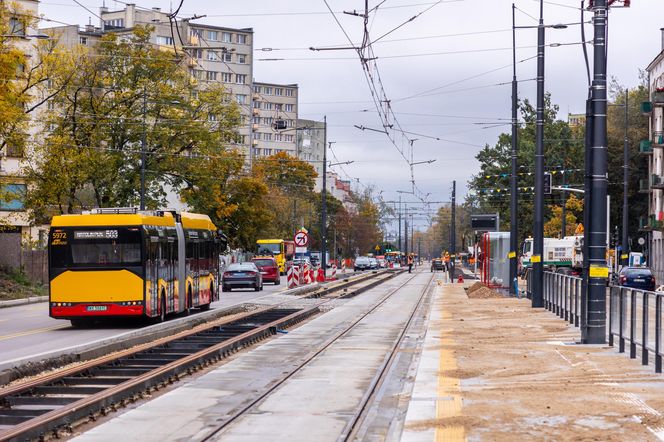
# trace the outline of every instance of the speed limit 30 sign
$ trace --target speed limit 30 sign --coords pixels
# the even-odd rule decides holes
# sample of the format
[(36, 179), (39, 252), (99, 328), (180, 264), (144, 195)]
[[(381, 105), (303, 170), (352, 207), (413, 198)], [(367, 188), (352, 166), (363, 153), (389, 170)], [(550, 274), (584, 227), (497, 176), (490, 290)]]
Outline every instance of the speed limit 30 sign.
[(307, 245), (309, 240), (309, 237), (307, 232), (301, 231), (299, 231), (295, 234), (294, 239), (295, 245), (298, 247), (303, 247)]

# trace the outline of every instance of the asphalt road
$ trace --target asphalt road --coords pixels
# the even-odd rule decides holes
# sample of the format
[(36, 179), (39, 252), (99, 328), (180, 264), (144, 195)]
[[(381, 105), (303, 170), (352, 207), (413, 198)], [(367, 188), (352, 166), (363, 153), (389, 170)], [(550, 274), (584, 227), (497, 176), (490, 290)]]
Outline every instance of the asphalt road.
[[(134, 321), (119, 321), (106, 325), (101, 325), (88, 329), (74, 329), (68, 320), (58, 320), (48, 317), (48, 303), (38, 303), (0, 309), (0, 365), (16, 360), (58, 350), (76, 346), (107, 338), (132, 330), (146, 326), (150, 324)], [(211, 309), (220, 308), (241, 304), (269, 293), (273, 293), (286, 290), (287, 286), (284, 276), (281, 284), (276, 286), (270, 283), (266, 283), (262, 292), (256, 292), (251, 289), (240, 289), (229, 292), (222, 292), (220, 301), (213, 303)]]

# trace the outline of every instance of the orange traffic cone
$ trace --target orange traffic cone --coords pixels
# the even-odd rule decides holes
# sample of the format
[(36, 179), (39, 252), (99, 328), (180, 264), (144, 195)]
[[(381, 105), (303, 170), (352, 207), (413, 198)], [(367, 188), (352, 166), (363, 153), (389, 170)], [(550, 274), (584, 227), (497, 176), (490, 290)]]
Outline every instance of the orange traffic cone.
[(458, 283), (462, 283), (464, 282), (463, 275), (461, 272), (458, 277), (457, 283), (458, 281)]

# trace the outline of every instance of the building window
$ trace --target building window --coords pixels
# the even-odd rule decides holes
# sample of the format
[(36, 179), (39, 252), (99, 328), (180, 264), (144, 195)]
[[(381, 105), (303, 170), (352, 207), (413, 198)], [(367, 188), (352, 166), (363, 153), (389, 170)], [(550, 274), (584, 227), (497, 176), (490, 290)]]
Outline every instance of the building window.
[(259, 132), (254, 132), (253, 134), (253, 138), (258, 140), (259, 139), (261, 138), (261, 133)]
[(275, 134), (274, 137), (275, 141), (283, 141), (283, 135), (281, 134)]
[(193, 49), (191, 55), (192, 57), (198, 59), (202, 59), (203, 57), (203, 50), (199, 48), (195, 48), (197, 49)]
[(16, 17), (11, 17), (9, 20), (9, 34), (12, 35), (16, 35), (21, 36), (25, 35), (25, 27), (23, 22)]
[(229, 52), (225, 52), (222, 54), (222, 58), (223, 62), (224, 62), (228, 63), (232, 61), (232, 54)]
[(237, 34), (237, 43), (240, 44), (246, 44), (247, 40), (246, 35), (242, 34)]
[(232, 74), (230, 73), (224, 73), (226, 72), (222, 73), (221, 81), (228, 83), (232, 82)]
[(227, 43), (231, 43), (232, 41), (232, 34), (229, 32), (222, 32), (222, 42)]
[(293, 104), (285, 104), (284, 106), (284, 110), (287, 112), (293, 112), (294, 107)]
[(206, 71), (206, 80), (209, 81), (216, 81), (217, 79), (217, 72), (213, 71)]
[(156, 36), (157, 44), (162, 45), (174, 45), (174, 40), (172, 37), (168, 36)]
[(293, 90), (294, 89), (288, 89), (288, 87), (285, 91), (285, 95), (289, 97), (294, 95)]
[(255, 124), (260, 124), (260, 117), (256, 116), (255, 115), (252, 119), (252, 122)]
[(246, 55), (244, 54), (237, 54), (237, 63), (241, 64), (245, 64), (246, 62)]
[(80, 36), (79, 39), (79, 44), (82, 45), (87, 45), (88, 43), (88, 38), (86, 37)]
[(273, 121), (273, 117), (264, 117), (263, 120), (264, 124), (270, 126), (268, 125), (272, 125)]
[(124, 19), (121, 18), (119, 19), (108, 20), (104, 21), (104, 25), (105, 29), (113, 29), (124, 28)]
[(207, 52), (207, 60), (212, 61), (219, 61), (219, 57), (217, 53), (217, 52), (209, 50)]
[(236, 74), (236, 84), (245, 84), (246, 82), (246, 75), (244, 74)]
[(1, 192), (3, 196), (0, 200), (0, 210), (10, 211), (15, 210), (24, 210), (24, 204), (23, 200), (26, 190), (26, 184), (3, 184)]
[(284, 138), (286, 142), (292, 142), (293, 140), (293, 135), (289, 134), (286, 134)]
[(261, 109), (261, 102), (259, 101), (254, 101), (253, 104), (253, 108), (256, 109)]
[(23, 158), (25, 154), (24, 150), (22, 147), (11, 145), (7, 145), (6, 150), (6, 155), (7, 157), (18, 158)]
[(237, 103), (240, 104), (246, 104), (247, 99), (247, 95), (241, 94), (237, 94), (236, 97)]
[(218, 32), (216, 31), (208, 31), (208, 40), (213, 41), (218, 41)]
[(282, 104), (280, 103), (275, 103), (274, 106), (275, 110), (280, 111), (282, 110)]
[(272, 110), (273, 108), (273, 103), (269, 102), (265, 102), (263, 108), (266, 110)]
[(263, 133), (263, 137), (264, 141), (272, 141), (272, 134), (270, 133)]
[(275, 88), (274, 91), (276, 96), (282, 96), (283, 94), (283, 89), (281, 88)]
[(254, 86), (253, 91), (254, 89), (254, 93), (256, 93), (260, 94), (261, 90), (260, 86)]
[(272, 89), (273, 91), (272, 87), (264, 87), (263, 90), (264, 94), (271, 95), (272, 93)]
[(197, 39), (202, 37), (203, 31), (200, 29), (190, 29), (190, 35), (191, 37), (195, 37)]

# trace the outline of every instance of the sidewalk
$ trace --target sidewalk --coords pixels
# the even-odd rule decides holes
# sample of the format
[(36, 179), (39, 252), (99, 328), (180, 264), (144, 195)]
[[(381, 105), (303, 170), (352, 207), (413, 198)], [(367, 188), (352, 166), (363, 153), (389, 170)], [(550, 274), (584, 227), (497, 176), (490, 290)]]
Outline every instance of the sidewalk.
[(438, 287), (402, 437), (402, 441), (467, 440), (511, 441), (516, 440), (664, 440), (664, 376), (653, 373), (652, 367), (643, 367), (636, 361), (608, 346), (586, 346), (574, 345), (580, 333), (546, 310), (530, 308), (530, 301), (511, 298), (489, 299), (468, 299), (460, 284), (445, 284)]

